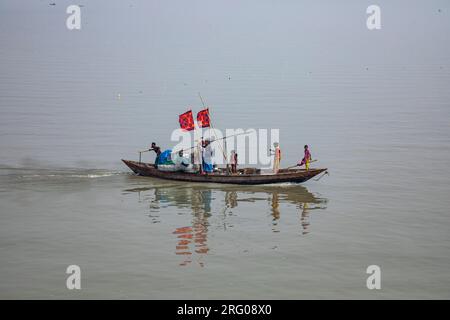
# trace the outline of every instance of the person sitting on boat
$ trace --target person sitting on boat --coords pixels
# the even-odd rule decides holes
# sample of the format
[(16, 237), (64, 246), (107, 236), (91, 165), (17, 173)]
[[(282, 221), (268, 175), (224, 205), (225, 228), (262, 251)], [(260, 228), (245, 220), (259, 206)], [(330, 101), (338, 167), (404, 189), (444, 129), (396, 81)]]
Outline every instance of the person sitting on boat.
[(202, 155), (202, 168), (204, 173), (212, 173), (213, 171), (213, 162), (212, 164), (213, 152), (209, 139), (205, 139), (203, 146)]
[(237, 173), (237, 171), (238, 155), (235, 150), (232, 150), (231, 153), (230, 157), (231, 171), (233, 173)]
[(274, 155), (273, 171), (276, 175), (279, 171), (280, 164), (281, 158), (281, 150), (278, 142), (273, 143), (275, 150), (270, 150), (273, 151), (272, 155)]
[(190, 166), (191, 166), (188, 159), (184, 157), (184, 155), (183, 150), (180, 150), (177, 155), (174, 156), (173, 162), (177, 165), (183, 170), (184, 170)]
[(305, 144), (304, 149), (304, 158), (298, 163), (298, 167), (299, 166), (305, 165), (305, 169), (307, 170), (309, 169), (309, 165), (312, 159), (312, 157), (307, 144), (306, 146)]
[(158, 163), (158, 161), (161, 154), (161, 148), (158, 146), (157, 146), (155, 142), (152, 142), (151, 147), (149, 150), (150, 151), (154, 151), (156, 154), (155, 162), (154, 162), (156, 166)]

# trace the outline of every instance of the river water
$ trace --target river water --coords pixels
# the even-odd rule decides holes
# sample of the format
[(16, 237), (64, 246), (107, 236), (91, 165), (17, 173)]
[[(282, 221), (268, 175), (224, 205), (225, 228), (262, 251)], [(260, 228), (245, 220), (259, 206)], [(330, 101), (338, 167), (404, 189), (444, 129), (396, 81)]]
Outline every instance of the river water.
[[(384, 299), (403, 298), (450, 299), (450, 196), (450, 38), (450, 6), (447, 1), (379, 1), (383, 29), (368, 31), (366, 8), (370, 4), (352, 0), (345, 3), (301, 1), (259, 1), (214, 3), (209, 1), (89, 1), (81, 6), (81, 30), (66, 29), (68, 1), (57, 1), (54, 7), (43, 1), (6, 1), (0, 3), (0, 299), (50, 298), (227, 299), (263, 298), (272, 299), (353, 298)], [(284, 168), (301, 158), (303, 144), (309, 144), (317, 167), (327, 167), (331, 175), (299, 185), (236, 186), (179, 183), (134, 176), (119, 159), (137, 159), (137, 151), (155, 141), (166, 149), (174, 145), (169, 136), (177, 126), (177, 116), (188, 109), (201, 110), (200, 91), (211, 110), (216, 128), (252, 128), (279, 129)], [(66, 267), (77, 264), (81, 270), (81, 290), (66, 289)], [(368, 290), (366, 267), (377, 264), (381, 270), (381, 290)], [(154, 160), (147, 153), (144, 160)]]

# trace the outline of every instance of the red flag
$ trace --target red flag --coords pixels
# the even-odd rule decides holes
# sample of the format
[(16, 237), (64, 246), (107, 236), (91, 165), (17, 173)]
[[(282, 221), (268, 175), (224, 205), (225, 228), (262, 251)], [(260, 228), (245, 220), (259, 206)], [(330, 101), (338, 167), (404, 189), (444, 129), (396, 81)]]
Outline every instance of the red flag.
[(210, 127), (210, 123), (209, 108), (202, 110), (197, 113), (197, 124), (202, 128), (206, 127)]
[(179, 116), (179, 120), (180, 126), (182, 130), (189, 131), (194, 130), (194, 122), (192, 112), (192, 110), (190, 110), (180, 115)]

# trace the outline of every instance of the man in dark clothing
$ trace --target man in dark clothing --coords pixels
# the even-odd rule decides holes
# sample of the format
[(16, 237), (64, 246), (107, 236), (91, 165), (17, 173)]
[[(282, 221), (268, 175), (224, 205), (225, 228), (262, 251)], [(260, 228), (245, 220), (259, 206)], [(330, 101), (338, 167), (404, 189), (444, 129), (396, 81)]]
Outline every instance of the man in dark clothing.
[(155, 166), (157, 166), (160, 154), (161, 154), (161, 148), (158, 146), (157, 146), (155, 142), (152, 142), (151, 147), (149, 150), (150, 151), (154, 151), (156, 154), (155, 162)]

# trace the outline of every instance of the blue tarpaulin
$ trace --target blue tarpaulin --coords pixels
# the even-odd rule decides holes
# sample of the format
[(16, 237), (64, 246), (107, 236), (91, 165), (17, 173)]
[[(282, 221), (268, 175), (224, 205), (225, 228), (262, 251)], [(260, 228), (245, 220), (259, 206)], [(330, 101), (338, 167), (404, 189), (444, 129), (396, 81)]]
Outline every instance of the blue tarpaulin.
[(170, 149), (163, 151), (159, 156), (156, 163), (158, 165), (174, 164), (172, 161), (171, 156), (172, 150)]

